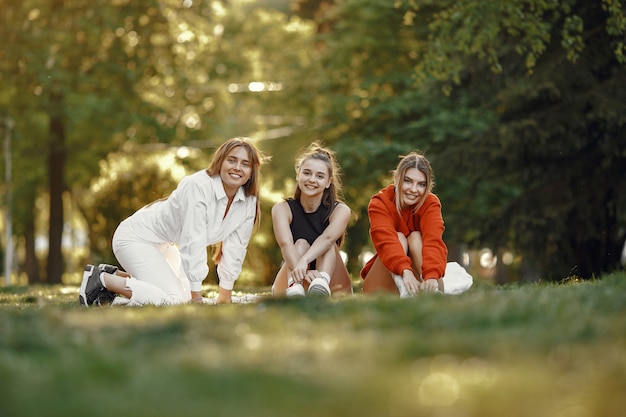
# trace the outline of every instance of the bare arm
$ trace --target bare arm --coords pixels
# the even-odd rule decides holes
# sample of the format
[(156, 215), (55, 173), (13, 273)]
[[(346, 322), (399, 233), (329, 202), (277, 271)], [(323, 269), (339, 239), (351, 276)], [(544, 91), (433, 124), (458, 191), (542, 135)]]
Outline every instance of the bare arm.
[(292, 218), (292, 214), (288, 204), (286, 201), (281, 201), (273, 206), (271, 210), (274, 234), (277, 242), (281, 250), (282, 257), (290, 271), (294, 268), (298, 260), (299, 256), (293, 240), (293, 236), (291, 232), (290, 225)]
[(330, 215), (329, 224), (321, 235), (317, 238), (306, 252), (298, 260), (294, 269), (294, 275), (300, 273), (304, 276), (309, 263), (316, 259), (323, 254), (332, 248), (345, 231), (350, 218), (350, 210), (348, 206), (340, 202)]

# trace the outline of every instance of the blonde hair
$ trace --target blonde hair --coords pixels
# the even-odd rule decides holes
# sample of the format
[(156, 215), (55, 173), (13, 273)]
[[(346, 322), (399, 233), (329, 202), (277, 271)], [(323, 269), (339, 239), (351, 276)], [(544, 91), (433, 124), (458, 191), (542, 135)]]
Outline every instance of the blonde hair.
[(230, 152), (235, 148), (241, 146), (245, 148), (248, 154), (252, 169), (250, 178), (243, 186), (244, 192), (246, 196), (253, 196), (257, 197), (257, 207), (259, 203), (259, 176), (261, 164), (265, 163), (269, 158), (266, 156), (252, 143), (250, 138), (244, 137), (234, 137), (225, 142), (215, 151), (212, 162), (206, 172), (212, 176), (219, 175), (222, 164)]
[(430, 163), (422, 153), (417, 151), (413, 151), (406, 155), (400, 156), (401, 159), (398, 165), (394, 171), (394, 179), (396, 206), (399, 212), (402, 210), (401, 201), (400, 185), (406, 173), (409, 169), (414, 168), (423, 173), (426, 179), (426, 191), (419, 201), (414, 205), (413, 210), (415, 213), (421, 207), (428, 195), (433, 190), (435, 183), (434, 174)]
[[(244, 147), (247, 151), (251, 166), (251, 175), (247, 182), (242, 187), (246, 196), (252, 196), (256, 197), (256, 202), (255, 225), (259, 222), (260, 218), (259, 178), (261, 165), (271, 159), (262, 153), (251, 141), (251, 139), (246, 137), (234, 137), (223, 143), (214, 153), (212, 162), (206, 171), (210, 176), (214, 176), (219, 175), (222, 164), (230, 152), (237, 147)], [(220, 263), (222, 242), (214, 246), (213, 260), (216, 264)]]

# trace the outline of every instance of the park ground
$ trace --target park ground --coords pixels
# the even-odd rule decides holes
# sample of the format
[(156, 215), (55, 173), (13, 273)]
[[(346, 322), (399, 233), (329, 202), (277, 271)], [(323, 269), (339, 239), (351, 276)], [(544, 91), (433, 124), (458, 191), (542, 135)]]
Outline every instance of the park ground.
[[(589, 281), (569, 280), (563, 283), (512, 284), (501, 286), (479, 282), (462, 295), (420, 294), (411, 300), (387, 296), (364, 296), (358, 288), (354, 295), (333, 299), (312, 298), (292, 299), (271, 299), (266, 288), (238, 293), (242, 297), (251, 293), (260, 297), (251, 303), (226, 305), (187, 305), (168, 307), (110, 307), (87, 308), (77, 305), (77, 286), (0, 287), (0, 416), (212, 416), (289, 417), (293, 416), (392, 417), (436, 416), (441, 417), (499, 416), (623, 417), (623, 395), (626, 391), (626, 274), (622, 272)], [(209, 297), (216, 288), (205, 287)]]

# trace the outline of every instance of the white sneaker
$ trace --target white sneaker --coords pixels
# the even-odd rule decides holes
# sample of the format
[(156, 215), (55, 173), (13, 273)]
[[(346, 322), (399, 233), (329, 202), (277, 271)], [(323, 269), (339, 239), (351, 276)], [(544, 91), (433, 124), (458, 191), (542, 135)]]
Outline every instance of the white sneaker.
[(308, 291), (309, 295), (316, 295), (331, 296), (331, 291), (329, 285), (330, 278), (327, 273), (321, 271), (320, 275), (322, 276), (312, 280), (309, 286)]
[(408, 292), (401, 276), (396, 274), (392, 274), (392, 277), (400, 294), (401, 299), (402, 298), (406, 298), (411, 296)]
[(305, 292), (304, 288), (301, 283), (296, 283), (291, 279), (289, 279), (288, 284), (288, 286), (285, 292), (286, 297), (294, 297), (305, 296)]

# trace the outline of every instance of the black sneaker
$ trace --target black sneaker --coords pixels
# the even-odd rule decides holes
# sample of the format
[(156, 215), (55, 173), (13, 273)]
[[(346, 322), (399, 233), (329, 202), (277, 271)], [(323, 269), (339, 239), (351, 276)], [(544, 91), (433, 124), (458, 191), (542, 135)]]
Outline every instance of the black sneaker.
[(107, 273), (114, 274), (118, 271), (118, 267), (113, 265), (105, 264), (99, 264), (98, 267), (100, 270)]
[[(111, 304), (117, 295), (116, 293), (110, 291), (105, 288), (105, 291), (101, 292), (94, 304), (100, 305)], [(101, 272), (105, 272), (110, 274), (114, 274), (120, 269), (116, 266), (107, 264), (99, 264), (98, 267), (101, 271)]]
[(107, 290), (102, 284), (100, 280), (101, 269), (92, 265), (87, 265), (84, 270), (83, 277), (79, 292), (79, 303), (84, 306), (99, 305), (110, 304), (116, 296), (116, 294)]

